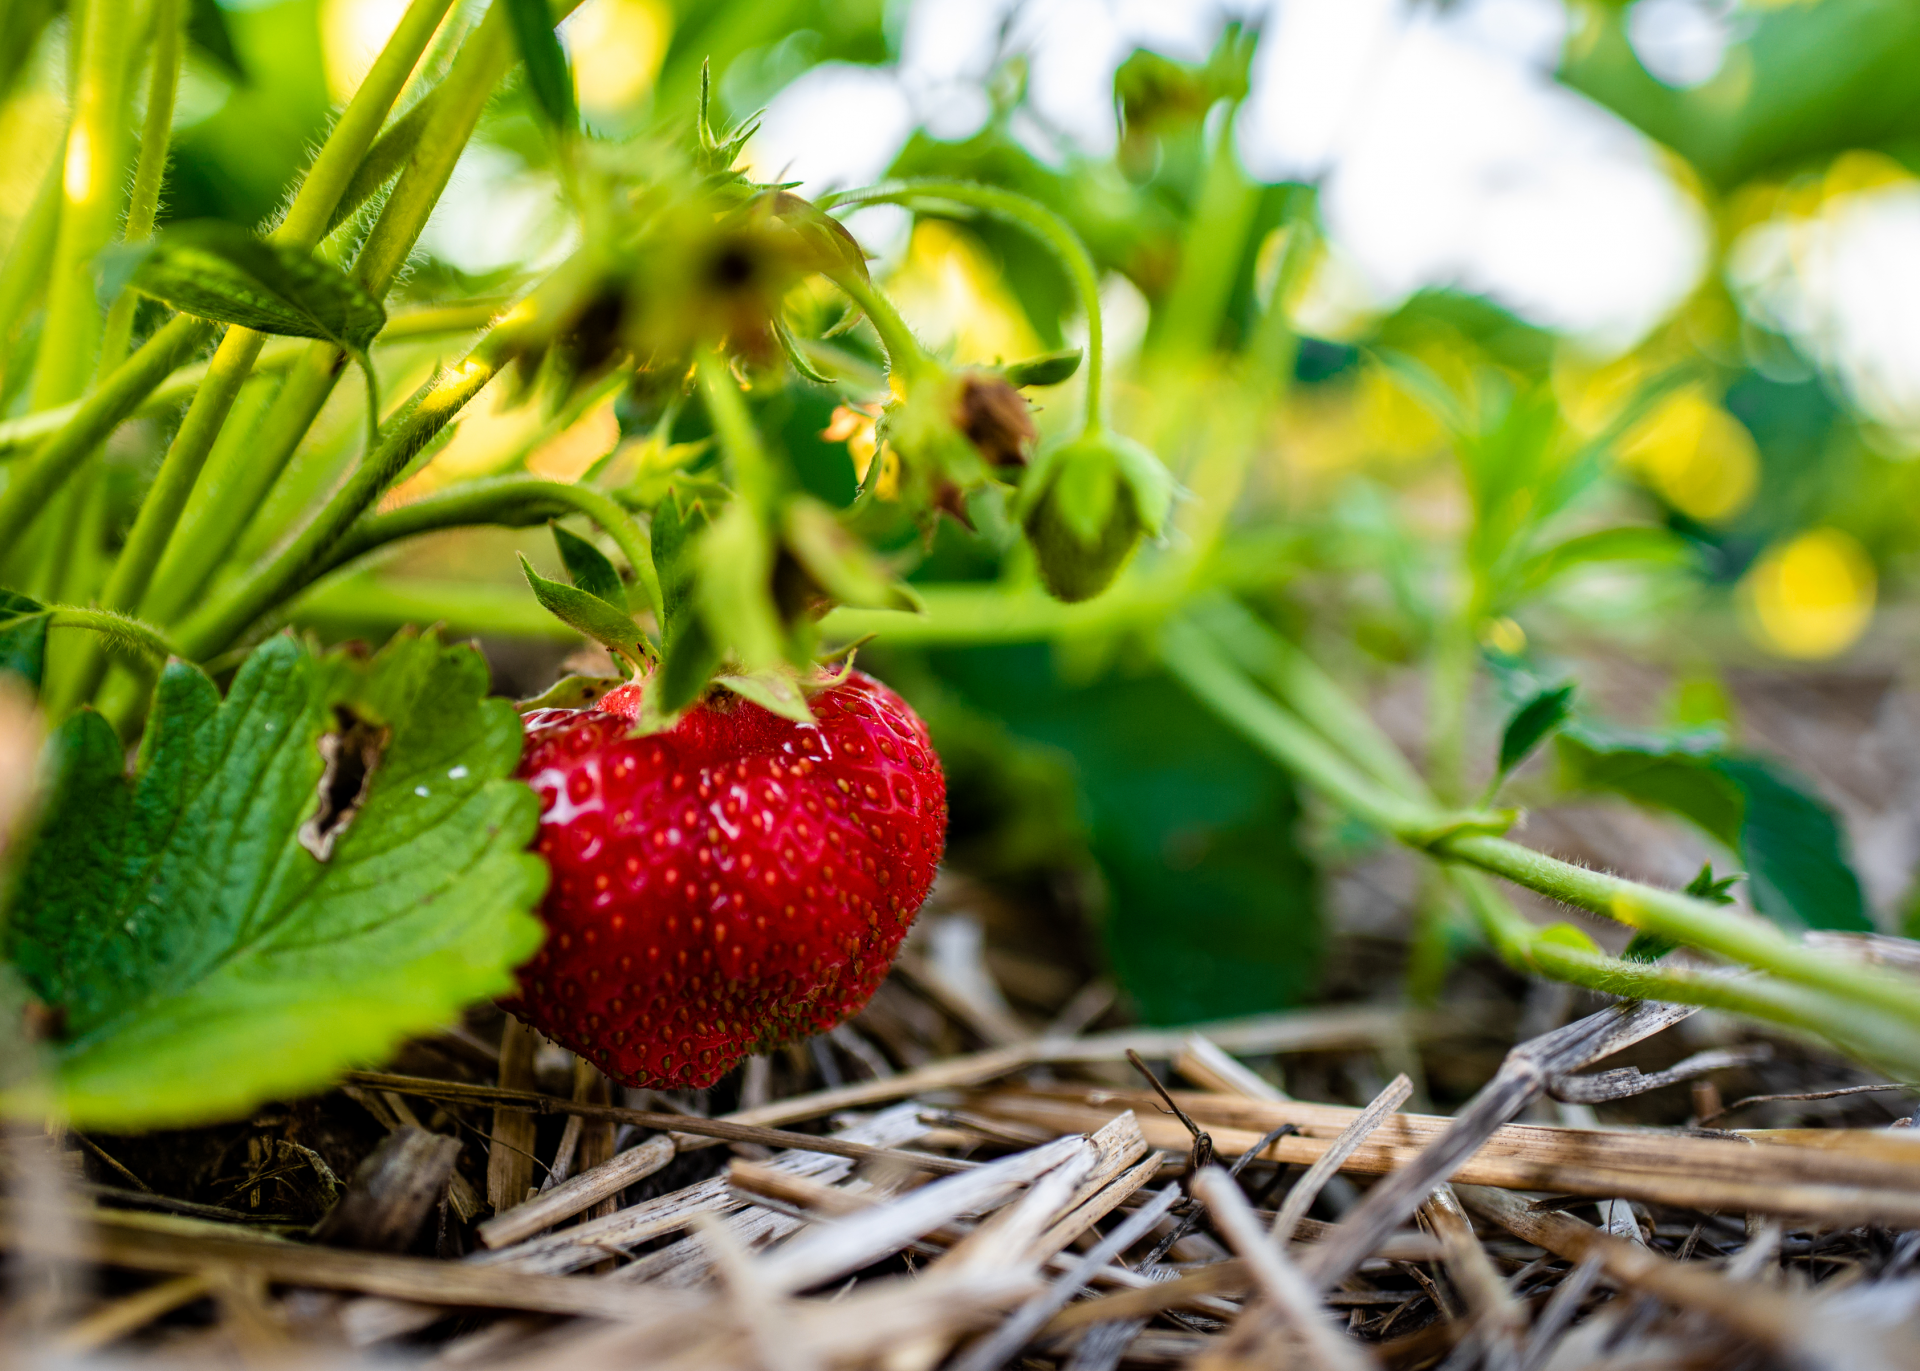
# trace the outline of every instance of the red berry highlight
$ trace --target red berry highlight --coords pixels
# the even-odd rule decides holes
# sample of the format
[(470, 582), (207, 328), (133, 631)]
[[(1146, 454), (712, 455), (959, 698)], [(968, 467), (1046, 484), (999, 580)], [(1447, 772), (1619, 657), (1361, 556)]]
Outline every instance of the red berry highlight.
[(505, 1008), (627, 1084), (667, 1087), (709, 1086), (746, 1055), (830, 1028), (865, 1005), (883, 978), (932, 883), (945, 840), (945, 780), (923, 724), (904, 700), (858, 670), (809, 700), (817, 722), (800, 725), (739, 697), (717, 691), (665, 732), (630, 738), (640, 687), (617, 689), (592, 710), (544, 710), (528, 715), (520, 772), (544, 801), (537, 848), (553, 872), (542, 912), (550, 933), (542, 949), (519, 973), (519, 993)]

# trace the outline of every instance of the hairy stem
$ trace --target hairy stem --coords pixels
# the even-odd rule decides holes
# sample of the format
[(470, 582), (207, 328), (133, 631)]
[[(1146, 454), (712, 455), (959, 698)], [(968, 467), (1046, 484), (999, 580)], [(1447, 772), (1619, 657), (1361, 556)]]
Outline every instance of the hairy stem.
[(338, 541), (315, 574), (316, 579), (394, 542), (448, 528), (484, 524), (524, 527), (572, 514), (586, 515), (612, 539), (632, 566), (657, 620), (663, 619), (663, 605), (649, 535), (615, 500), (598, 490), (583, 485), (518, 476), (474, 482), (428, 496), (394, 510), (363, 517)]
[(1097, 271), (1089, 252), (1069, 224), (1050, 209), (1026, 196), (994, 187), (956, 180), (917, 179), (825, 196), (819, 201), (822, 208), (842, 208), (872, 204), (919, 204), (943, 202), (982, 210), (1028, 231), (1053, 253), (1073, 286), (1087, 320), (1086, 432), (1097, 432), (1103, 424), (1104, 337)]
[[(353, 270), (372, 295), (383, 299), (408, 257), (494, 89), (518, 58), (500, 6), (493, 6), (461, 47), (445, 79), (389, 132), (396, 137), (408, 118), (419, 118), (399, 180), (363, 245)], [(228, 556), (323, 408), (348, 358), (331, 343), (314, 342), (294, 367), (261, 425), (261, 436), (244, 476), (211, 491), (199, 537), (178, 541), (178, 560), (146, 603), (154, 617), (170, 623)], [(580, 0), (560, 0), (555, 9), (556, 20), (575, 8)], [(360, 183), (349, 180), (339, 194), (353, 193)]]
[(859, 272), (845, 271), (828, 273), (828, 277), (865, 313), (879, 335), (887, 356), (889, 371), (898, 371), (907, 382), (935, 372), (936, 364), (920, 343), (890, 300)]
[[(1850, 1008), (1867, 1006), (1911, 1030), (1920, 1030), (1920, 997), (1912, 980), (1808, 948), (1764, 922), (1692, 898), (1573, 865), (1453, 820), (1445, 813), (1393, 793), (1352, 764), (1289, 709), (1255, 686), (1197, 628), (1175, 621), (1163, 633), (1163, 658), (1170, 672), (1215, 712), (1277, 761), (1364, 822), (1439, 859), (1469, 864), (1562, 902), (1732, 960), (1835, 997)], [(1820, 1029), (1829, 1038), (1846, 1038), (1844, 1015)]]
[(339, 539), (369, 510), (391, 480), (517, 352), (521, 325), (532, 315), (524, 307), (500, 325), (458, 366), (429, 382), (384, 432), (382, 442), (307, 525), (265, 565), (254, 570), (225, 596), (188, 618), (177, 630), (183, 653), (199, 661), (225, 649), (263, 615), (311, 581)]

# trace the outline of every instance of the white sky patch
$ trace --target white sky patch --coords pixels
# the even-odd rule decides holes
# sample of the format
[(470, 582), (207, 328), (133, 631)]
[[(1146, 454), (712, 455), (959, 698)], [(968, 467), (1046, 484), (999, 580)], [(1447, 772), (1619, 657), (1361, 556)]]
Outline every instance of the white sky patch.
[(1334, 241), (1384, 309), (1424, 286), (1451, 286), (1487, 296), (1533, 322), (1568, 333), (1605, 353), (1631, 345), (1687, 295), (1706, 258), (1704, 215), (1661, 167), (1654, 147), (1616, 117), (1553, 82), (1549, 72), (1566, 34), (1565, 12), (1555, 0), (1474, 0), (1441, 12), (1395, 0), (1282, 0), (1256, 59), (1254, 92), (1240, 123), (1240, 149), (1251, 173), (1263, 179), (1324, 177), (1322, 211)]
[(1911, 322), (1920, 315), (1920, 183), (1909, 181), (1830, 198), (1815, 217), (1772, 220), (1748, 230), (1735, 245), (1729, 259), (1730, 281), (1750, 312), (1798, 342), (1802, 349), (1840, 382), (1866, 413), (1912, 442), (1920, 442), (1920, 333)]
[(531, 170), (513, 153), (476, 142), (463, 153), (448, 185), (419, 237), (422, 250), (466, 272), (481, 274), (521, 263), (536, 272), (554, 264), (575, 240), (576, 235), (558, 183), (551, 175)]
[(1669, 86), (1684, 89), (1703, 84), (1719, 72), (1729, 47), (1741, 36), (1737, 0), (1636, 0), (1626, 15), (1627, 36), (1636, 54), (1649, 73)]
[(800, 181), (799, 193), (807, 197), (880, 179), (913, 132), (916, 118), (897, 72), (891, 68), (827, 62), (802, 74), (774, 98), (745, 154), (757, 180)]

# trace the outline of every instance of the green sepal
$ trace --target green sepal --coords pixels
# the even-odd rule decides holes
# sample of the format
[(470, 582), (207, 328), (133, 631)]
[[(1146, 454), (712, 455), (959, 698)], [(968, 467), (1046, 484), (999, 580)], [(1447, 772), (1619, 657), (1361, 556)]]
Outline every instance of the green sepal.
[(1070, 378), (1077, 372), (1083, 357), (1082, 349), (1075, 347), (1053, 351), (1007, 365), (1004, 370), (1005, 379), (1015, 387), (1045, 387), (1059, 384)]
[(780, 716), (802, 724), (813, 723), (814, 719), (802, 689), (791, 672), (776, 668), (752, 673), (727, 674), (716, 677), (713, 683)]
[(704, 622), (715, 641), (749, 672), (779, 664), (787, 658), (785, 633), (771, 593), (776, 551), (772, 540), (745, 501), (735, 500), (704, 530), (697, 547), (698, 576), (694, 590)]
[(671, 720), (699, 697), (721, 660), (721, 652), (704, 620), (696, 614), (688, 618), (680, 630), (671, 637), (665, 649), (661, 666), (649, 680), (647, 700), (650, 710), (662, 720)]
[(520, 561), (527, 582), (541, 605), (565, 623), (603, 646), (637, 670), (644, 668), (649, 653), (644, 635), (633, 619), (598, 597), (577, 587), (546, 579), (537, 574), (523, 554)]
[(353, 353), (364, 353), (387, 322), (384, 308), (360, 283), (336, 266), (298, 249), (263, 239), (237, 225), (210, 219), (171, 227), (144, 244), (111, 249), (104, 257), (103, 294), (115, 295), (125, 286), (160, 300), (188, 314), (272, 334), (323, 339)]
[(629, 609), (627, 590), (613, 563), (589, 541), (550, 521), (550, 526), (560, 556), (575, 586), (623, 612)]
[(589, 709), (609, 692), (625, 682), (619, 677), (568, 675), (535, 697), (516, 702), (516, 709), (523, 714), (545, 709)]
[(782, 513), (785, 546), (812, 580), (839, 603), (853, 607), (921, 611), (923, 607), (919, 597), (889, 572), (882, 562), (862, 543), (853, 537), (827, 505), (808, 496), (791, 498)]
[(37, 692), (41, 685), (44, 670), (49, 614), (45, 606), (27, 596), (10, 590), (0, 589), (0, 670), (18, 674)]

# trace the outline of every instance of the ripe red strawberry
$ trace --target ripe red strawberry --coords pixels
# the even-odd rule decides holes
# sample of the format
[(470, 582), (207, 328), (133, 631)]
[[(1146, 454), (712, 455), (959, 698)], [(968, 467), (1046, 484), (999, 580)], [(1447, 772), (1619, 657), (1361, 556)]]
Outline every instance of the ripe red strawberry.
[(803, 726), (734, 695), (717, 692), (665, 732), (629, 737), (640, 703), (639, 686), (621, 687), (592, 710), (542, 710), (528, 715), (521, 774), (545, 803), (537, 845), (553, 872), (543, 911), (550, 932), (544, 948), (520, 972), (520, 995), (505, 1006), (536, 1029), (629, 1084), (698, 1088), (715, 1081), (745, 1055), (831, 1027), (864, 1005), (879, 985), (933, 880), (944, 844), (945, 781), (922, 722), (898, 695), (856, 670), (809, 701), (817, 723)]

